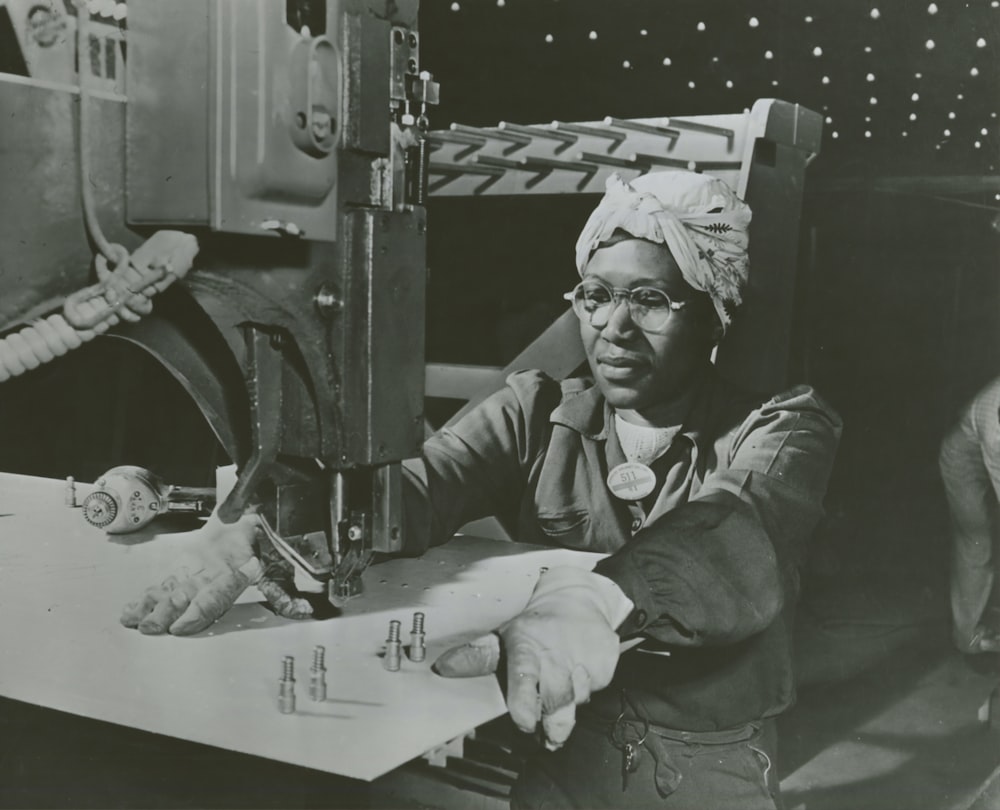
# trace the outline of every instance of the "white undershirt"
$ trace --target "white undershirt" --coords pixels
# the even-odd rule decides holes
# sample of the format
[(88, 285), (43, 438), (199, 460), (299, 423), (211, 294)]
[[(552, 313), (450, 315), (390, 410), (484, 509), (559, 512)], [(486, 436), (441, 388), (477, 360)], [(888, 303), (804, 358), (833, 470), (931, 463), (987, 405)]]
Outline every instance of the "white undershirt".
[(648, 466), (665, 453), (680, 430), (680, 426), (668, 427), (653, 427), (633, 424), (624, 420), (621, 416), (615, 413), (615, 426), (619, 441), (626, 458), (630, 462), (643, 464)]

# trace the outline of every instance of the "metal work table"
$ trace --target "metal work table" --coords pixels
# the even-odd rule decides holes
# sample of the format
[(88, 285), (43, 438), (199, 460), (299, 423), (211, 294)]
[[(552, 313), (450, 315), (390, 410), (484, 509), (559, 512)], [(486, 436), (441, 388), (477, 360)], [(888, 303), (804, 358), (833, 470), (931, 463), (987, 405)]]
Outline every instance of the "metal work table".
[[(502, 714), (506, 709), (495, 677), (448, 680), (431, 673), (430, 665), (443, 650), (495, 627), (524, 606), (542, 565), (593, 566), (600, 555), (461, 537), (418, 558), (393, 560), (370, 568), (365, 576), (366, 592), (332, 620), (296, 622), (280, 619), (263, 606), (260, 594), (252, 587), (218, 623), (195, 637), (145, 636), (118, 624), (121, 607), (180, 567), (192, 532), (109, 536), (87, 525), (78, 510), (64, 505), (65, 482), (0, 473), (0, 695), (48, 708), (368, 781)], [(427, 656), (423, 663), (403, 662), (399, 672), (384, 670), (381, 655), (390, 619), (401, 620), (405, 644), (415, 609), (426, 614)], [(324, 703), (309, 701), (308, 671), (316, 644), (326, 647), (328, 696)], [(297, 712), (280, 714), (277, 699), (283, 657), (296, 656)], [(78, 484), (78, 502), (88, 490)]]

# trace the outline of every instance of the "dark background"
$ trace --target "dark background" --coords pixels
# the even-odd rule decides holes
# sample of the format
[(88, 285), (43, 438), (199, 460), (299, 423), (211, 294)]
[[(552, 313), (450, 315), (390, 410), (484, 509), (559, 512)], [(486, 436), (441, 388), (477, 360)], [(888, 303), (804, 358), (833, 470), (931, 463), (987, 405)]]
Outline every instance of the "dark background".
[[(996, 170), (1000, 140), (1000, 1), (939, 2), (933, 15), (924, 1), (788, 0), (614, 0), (463, 0), (423, 0), (421, 12), (421, 62), (441, 83), (442, 104), (431, 112), (432, 126), (522, 123), (738, 112), (769, 96), (802, 104), (827, 116), (821, 153), (807, 171), (791, 381), (813, 384), (844, 417), (845, 431), (828, 497), (828, 517), (816, 540), (805, 604), (821, 612), (827, 594), (853, 589), (856, 618), (863, 618), (873, 595), (897, 584), (892, 622), (913, 625), (946, 618), (947, 518), (935, 461), (939, 442), (961, 403), (1000, 370), (1000, 173)], [(0, 470), (91, 481), (111, 465), (127, 463), (152, 467), (175, 484), (207, 484), (213, 464), (225, 461), (181, 387), (138, 350), (116, 341), (99, 341), (0, 388)], [(503, 365), (563, 310), (560, 294), (574, 283), (573, 244), (595, 197), (434, 200), (430, 201), (428, 360)]]

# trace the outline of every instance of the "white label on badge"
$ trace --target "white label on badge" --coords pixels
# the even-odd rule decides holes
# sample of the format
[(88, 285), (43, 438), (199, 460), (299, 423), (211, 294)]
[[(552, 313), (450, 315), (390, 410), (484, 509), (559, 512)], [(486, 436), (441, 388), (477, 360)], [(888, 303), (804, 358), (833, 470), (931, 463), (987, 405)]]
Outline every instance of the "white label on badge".
[(656, 483), (656, 477), (652, 470), (644, 464), (628, 462), (618, 465), (609, 472), (607, 483), (613, 494), (618, 498), (629, 501), (635, 501), (643, 499), (654, 490)]

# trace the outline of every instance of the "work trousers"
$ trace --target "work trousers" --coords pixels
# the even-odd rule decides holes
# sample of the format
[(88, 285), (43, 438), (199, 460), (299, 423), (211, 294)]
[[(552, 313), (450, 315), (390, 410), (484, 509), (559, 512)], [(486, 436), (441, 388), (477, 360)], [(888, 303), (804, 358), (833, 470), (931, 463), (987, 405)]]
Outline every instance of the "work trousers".
[(953, 640), (962, 652), (974, 652), (978, 642), (976, 637), (992, 592), (999, 556), (997, 552), (997, 522), (1000, 499), (1000, 419), (997, 414), (1000, 403), (1000, 378), (985, 388), (963, 411), (958, 423), (943, 440), (939, 458), (939, 464), (951, 516), (952, 540), (950, 595), (951, 599)]
[[(554, 810), (558, 808), (642, 810), (646, 808), (680, 810), (780, 810), (781, 804), (776, 768), (776, 735), (773, 720), (725, 733), (691, 734), (644, 726), (634, 722), (616, 734), (611, 724), (578, 723), (564, 747), (555, 752), (542, 752), (530, 760), (511, 793), (511, 810)], [(623, 757), (620, 742), (639, 739), (647, 732), (646, 742), (637, 746), (637, 768), (623, 780)]]

